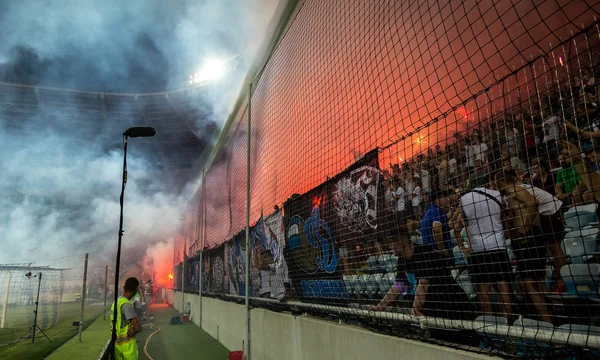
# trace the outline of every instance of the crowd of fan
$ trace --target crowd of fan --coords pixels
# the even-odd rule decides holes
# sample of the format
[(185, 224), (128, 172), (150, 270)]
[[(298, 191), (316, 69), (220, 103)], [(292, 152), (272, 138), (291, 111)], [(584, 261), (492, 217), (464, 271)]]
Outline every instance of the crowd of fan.
[[(403, 293), (403, 274), (408, 271), (416, 275), (418, 283), (412, 309), (413, 315), (423, 315), (429, 294), (442, 282), (449, 281), (450, 268), (454, 266), (453, 241), (467, 258), (469, 275), (475, 287), (482, 312), (489, 315), (499, 313), (508, 316), (514, 312), (511, 285), (515, 283), (512, 268), (515, 264), (523, 293), (527, 295), (542, 321), (553, 322), (552, 315), (544, 299), (544, 292), (562, 293), (566, 288), (558, 270), (568, 262), (560, 245), (565, 233), (563, 214), (569, 207), (600, 202), (600, 90), (592, 75), (572, 81), (573, 95), (566, 98), (567, 89), (547, 93), (545, 97), (523, 103), (527, 110), (498, 114), (464, 134), (456, 133), (444, 148), (438, 145), (423, 154), (383, 172), (383, 181), (388, 219), (384, 238), (380, 236), (366, 256), (392, 252), (399, 256), (397, 282), (373, 310), (384, 310)], [(547, 254), (551, 254), (554, 272), (551, 289), (545, 285)], [(499, 311), (492, 309), (491, 293), (494, 289), (498, 295)], [(511, 262), (507, 254), (507, 246), (514, 251), (516, 262)], [(349, 273), (353, 266), (346, 262), (345, 273)], [(414, 241), (417, 233), (420, 240)]]

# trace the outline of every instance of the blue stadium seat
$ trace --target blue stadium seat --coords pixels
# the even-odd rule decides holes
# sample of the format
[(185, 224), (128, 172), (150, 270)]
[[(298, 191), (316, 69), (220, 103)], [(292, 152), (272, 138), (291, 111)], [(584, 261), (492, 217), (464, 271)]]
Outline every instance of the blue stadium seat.
[(411, 293), (411, 294), (415, 295), (416, 293), (417, 284), (418, 284), (415, 274), (407, 272), (407, 279), (411, 287), (410, 291)]
[(597, 214), (597, 204), (592, 204), (588, 205), (576, 206), (570, 208), (564, 215), (565, 223), (567, 228), (570, 228), (570, 231), (578, 230), (590, 225), (594, 225), (598, 221)]
[(388, 265), (390, 262), (390, 258), (392, 257), (388, 254), (383, 254), (385, 255), (380, 255), (377, 259), (378, 263), (376, 269), (381, 272), (384, 273), (388, 271)]
[(504, 325), (508, 326), (508, 319), (504, 317), (499, 317), (487, 315), (483, 315), (485, 316), (480, 316), (475, 319), (474, 327), (480, 338), (480, 348), (485, 349), (500, 349), (504, 348), (505, 338), (501, 336), (496, 335), (494, 331), (497, 325)]
[(380, 291), (382, 291), (384, 295), (395, 283), (396, 278), (395, 273), (391, 272), (390, 272), (383, 275), (380, 286)]
[[(515, 352), (517, 356), (528, 358), (547, 358), (547, 351), (550, 347), (550, 344), (545, 343), (538, 341), (526, 339), (515, 340)], [(513, 326), (528, 329), (547, 331), (553, 332), (555, 327), (551, 323), (527, 318), (519, 317), (513, 324)]]
[(562, 331), (571, 333), (582, 334), (588, 334), (594, 336), (600, 336), (600, 327), (596, 326), (576, 324), (563, 324), (557, 328), (558, 331)]
[(453, 248), (453, 252), (455, 265), (459, 266), (461, 265), (465, 265), (467, 264), (467, 260), (465, 256), (459, 248), (460, 247), (456, 246)]
[(560, 270), (560, 273), (565, 283), (567, 289), (567, 293), (573, 295), (578, 295), (584, 297), (593, 297), (597, 298), (599, 295), (600, 271), (600, 264), (572, 264), (563, 266)]
[(516, 255), (515, 255), (511, 244), (511, 240), (510, 239), (506, 239), (505, 242), (507, 249), (508, 256), (510, 261), (515, 261), (517, 260)]
[(417, 234), (418, 235), (411, 235), (411, 242), (416, 245), (422, 245), (423, 243), (421, 236)]
[(460, 234), (463, 242), (465, 246), (468, 246), (468, 236), (466, 227), (462, 229)]
[(458, 277), (457, 275), (456, 281), (458, 284), (463, 290), (470, 300), (473, 300), (477, 295), (476, 291), (472, 282), (470, 278), (468, 270), (464, 270)]
[(343, 277), (343, 278), (348, 294), (352, 297), (354, 297), (358, 295), (357, 290), (357, 284), (358, 276), (356, 275), (347, 275)]
[(387, 263), (385, 264), (385, 268), (388, 273), (391, 272), (395, 272), (397, 268), (399, 259), (398, 256), (390, 256)]
[(562, 241), (561, 246), (565, 254), (572, 264), (583, 264), (598, 254), (598, 248), (597, 237), (600, 232), (600, 229), (596, 228), (589, 228), (580, 230), (572, 231), (566, 234), (565, 239)]
[(377, 257), (375, 256), (370, 256), (367, 260), (367, 264), (369, 269), (373, 269), (377, 267), (378, 263)]
[(356, 287), (356, 292), (359, 297), (365, 295), (367, 291), (368, 277), (368, 275), (364, 274), (362, 275), (357, 276)]
[(382, 281), (382, 274), (378, 273), (369, 275), (368, 276), (367, 291), (369, 296), (373, 298), (379, 298), (379, 287)]
[(513, 326), (519, 326), (524, 328), (533, 329), (539, 329), (553, 331), (554, 327), (552, 323), (521, 317), (520, 318), (516, 320), (513, 324)]

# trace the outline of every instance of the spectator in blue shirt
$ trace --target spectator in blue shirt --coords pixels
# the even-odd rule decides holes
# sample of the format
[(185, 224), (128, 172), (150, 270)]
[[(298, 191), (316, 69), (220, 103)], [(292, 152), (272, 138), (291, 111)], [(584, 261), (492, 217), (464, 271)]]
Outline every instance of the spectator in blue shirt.
[[(453, 262), (451, 247), (451, 240), (447, 214), (450, 210), (453, 199), (456, 195), (450, 190), (434, 191), (428, 195), (428, 206), (421, 222), (420, 230), (423, 241), (423, 245), (415, 245), (409, 261), (407, 257), (407, 270), (415, 275), (418, 281), (413, 307), (411, 313), (416, 316), (430, 316), (459, 319), (466, 314), (470, 314), (463, 304), (468, 304), (463, 291), (457, 286), (450, 273)], [(403, 289), (397, 278), (396, 282), (376, 306), (369, 307), (374, 311), (382, 311), (393, 305), (397, 298), (402, 295)], [(425, 307), (426, 301), (431, 302)]]
[(425, 303), (431, 286), (441, 285), (448, 280), (449, 272), (452, 256), (452, 246), (448, 221), (447, 213), (450, 209), (452, 201), (453, 192), (444, 190), (438, 190), (429, 194), (429, 201), (420, 224), (420, 230), (423, 243), (422, 245), (415, 247), (415, 252), (412, 260), (413, 270), (418, 280), (416, 295), (413, 303), (412, 314), (416, 316), (425, 316), (422, 312)]

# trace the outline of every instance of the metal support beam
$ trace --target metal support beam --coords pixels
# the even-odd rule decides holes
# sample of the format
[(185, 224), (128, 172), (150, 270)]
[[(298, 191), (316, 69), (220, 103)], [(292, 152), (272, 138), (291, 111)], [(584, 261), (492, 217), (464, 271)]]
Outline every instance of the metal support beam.
[(251, 82), (249, 86), (248, 99), (247, 133), (247, 144), (246, 185), (246, 258), (245, 289), (246, 326), (246, 333), (244, 345), (244, 360), (250, 360), (251, 356), (250, 355), (250, 335), (251, 337), (250, 329), (251, 325), (250, 302), (250, 257), (251, 253), (250, 248), (251, 248), (250, 237), (250, 185), (251, 137), (251, 108), (252, 86)]

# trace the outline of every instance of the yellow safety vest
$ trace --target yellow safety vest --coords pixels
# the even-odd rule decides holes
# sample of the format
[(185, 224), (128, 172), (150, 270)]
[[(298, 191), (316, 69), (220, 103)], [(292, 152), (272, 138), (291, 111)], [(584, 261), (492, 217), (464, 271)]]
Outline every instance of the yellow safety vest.
[[(115, 355), (117, 360), (138, 360), (138, 348), (135, 336), (130, 337), (126, 336), (131, 325), (130, 322), (123, 327), (121, 326), (122, 312), (121, 310), (123, 305), (130, 301), (126, 298), (122, 296), (118, 298), (117, 305), (117, 319), (116, 324), (117, 332), (117, 336), (115, 344)], [(114, 302), (111, 306), (111, 312), (110, 316), (111, 324), (111, 337), (112, 335), (112, 324), (114, 313)]]

